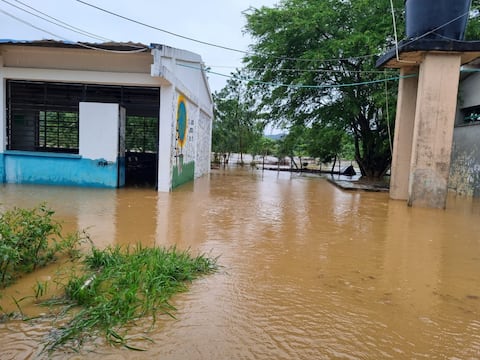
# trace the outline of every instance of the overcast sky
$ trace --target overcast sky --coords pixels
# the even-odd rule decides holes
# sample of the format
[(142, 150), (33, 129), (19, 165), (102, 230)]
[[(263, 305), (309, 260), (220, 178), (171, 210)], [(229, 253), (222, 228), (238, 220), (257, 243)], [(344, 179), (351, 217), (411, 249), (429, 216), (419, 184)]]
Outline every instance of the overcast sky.
[[(133, 41), (146, 44), (157, 43), (191, 51), (200, 54), (207, 67), (211, 67), (212, 71), (228, 75), (241, 65), (242, 54), (186, 40), (121, 19), (80, 3), (75, 0), (0, 0), (0, 28), (0, 39), (29, 40), (49, 39), (96, 42), (101, 42), (101, 40), (90, 38), (47, 22), (16, 8), (10, 4), (24, 8), (31, 12), (35, 11), (24, 7), (22, 3), (71, 25), (99, 36), (121, 42)], [(207, 42), (246, 51), (251, 39), (242, 32), (245, 25), (245, 18), (241, 12), (251, 7), (274, 6), (279, 0), (189, 0), (177, 1), (155, 0), (85, 0), (86, 2), (147, 24), (175, 33)], [(227, 78), (209, 73), (211, 91), (219, 90), (225, 85)], [(41, 31), (10, 17), (2, 12), (6, 12), (26, 22), (51, 33)]]

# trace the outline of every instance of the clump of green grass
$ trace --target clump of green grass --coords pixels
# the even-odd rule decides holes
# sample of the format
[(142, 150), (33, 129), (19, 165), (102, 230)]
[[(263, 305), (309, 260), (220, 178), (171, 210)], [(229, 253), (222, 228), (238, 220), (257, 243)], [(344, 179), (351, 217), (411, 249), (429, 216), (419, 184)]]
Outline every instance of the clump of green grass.
[(64, 236), (61, 232), (62, 228), (61, 223), (53, 218), (54, 212), (45, 203), (31, 209), (15, 208), (0, 214), (0, 288), (7, 286), (24, 273), (28, 273), (55, 260), (60, 253), (65, 252), (72, 257), (78, 254), (78, 245), (84, 240), (88, 239), (88, 235), (83, 232), (68, 234)]
[(104, 335), (108, 342), (132, 348), (127, 344), (125, 326), (140, 318), (150, 317), (155, 321), (157, 314), (166, 314), (173, 317), (174, 307), (168, 302), (172, 295), (186, 290), (187, 283), (202, 275), (216, 271), (217, 261), (203, 255), (192, 257), (188, 251), (179, 251), (174, 247), (167, 249), (157, 247), (145, 249), (138, 245), (134, 250), (112, 247), (102, 250), (93, 248), (91, 254), (83, 259), (83, 263), (85, 268), (81, 275), (73, 275), (65, 285), (65, 303), (81, 307), (67, 323), (54, 333), (46, 348), (51, 351), (72, 341), (79, 345), (90, 335)]

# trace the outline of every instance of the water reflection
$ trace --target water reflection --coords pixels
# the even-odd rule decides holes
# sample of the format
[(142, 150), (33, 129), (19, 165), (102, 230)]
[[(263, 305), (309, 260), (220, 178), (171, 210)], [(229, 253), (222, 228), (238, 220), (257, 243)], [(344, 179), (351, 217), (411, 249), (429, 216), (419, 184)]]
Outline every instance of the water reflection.
[[(97, 246), (119, 244), (172, 245), (220, 256), (222, 271), (193, 283), (189, 292), (176, 296), (177, 320), (161, 319), (148, 335), (155, 343), (147, 343), (139, 337), (132, 340), (136, 346), (149, 347), (145, 353), (134, 353), (100, 344), (93, 353), (57, 354), (53, 358), (221, 359), (400, 358), (480, 358), (480, 284), (477, 277), (480, 272), (480, 202), (450, 197), (446, 211), (408, 208), (404, 202), (390, 201), (385, 193), (343, 192), (319, 177), (304, 177), (297, 174), (226, 169), (217, 171), (170, 194), (161, 194), (144, 189), (99, 190), (7, 185), (0, 188), (1, 206), (31, 206), (46, 200), (72, 228), (88, 228)], [(37, 346), (48, 331), (49, 322), (39, 320), (32, 325), (16, 321), (0, 325), (0, 346), (8, 350), (0, 358), (42, 358)], [(2, 307), (12, 293), (17, 296), (28, 291), (37, 275), (30, 275), (3, 293)], [(54, 270), (45, 268), (38, 276), (49, 276)], [(140, 323), (131, 334), (144, 334)]]

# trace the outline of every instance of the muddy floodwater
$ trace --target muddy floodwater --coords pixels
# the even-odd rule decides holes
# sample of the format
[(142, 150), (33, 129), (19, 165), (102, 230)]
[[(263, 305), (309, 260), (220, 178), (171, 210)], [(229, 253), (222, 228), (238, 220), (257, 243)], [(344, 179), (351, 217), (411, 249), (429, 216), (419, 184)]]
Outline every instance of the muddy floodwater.
[[(102, 247), (113, 244), (176, 245), (180, 248), (219, 256), (220, 271), (195, 281), (186, 292), (174, 297), (173, 303), (177, 308), (176, 319), (161, 317), (151, 330), (150, 323), (137, 323), (130, 331), (132, 345), (147, 349), (143, 353), (110, 347), (101, 338), (85, 345), (80, 353), (55, 353), (50, 357), (61, 359), (420, 359), (480, 359), (480, 202), (451, 196), (446, 210), (408, 208), (405, 202), (389, 200), (387, 193), (342, 191), (320, 177), (269, 171), (235, 170), (213, 170), (212, 174), (166, 195), (150, 189), (131, 189), (109, 190), (10, 185), (0, 187), (1, 207), (33, 206), (45, 200), (64, 223), (66, 229), (88, 229), (94, 244)], [(52, 319), (39, 318), (30, 322), (13, 320), (0, 324), (0, 359), (44, 359), (41, 344), (50, 332)], [(37, 279), (50, 279), (60, 269), (55, 265), (28, 276), (2, 292), (0, 303), (5, 310), (15, 310), (10, 299), (30, 295)], [(26, 313), (38, 311), (26, 301), (23, 308)]]

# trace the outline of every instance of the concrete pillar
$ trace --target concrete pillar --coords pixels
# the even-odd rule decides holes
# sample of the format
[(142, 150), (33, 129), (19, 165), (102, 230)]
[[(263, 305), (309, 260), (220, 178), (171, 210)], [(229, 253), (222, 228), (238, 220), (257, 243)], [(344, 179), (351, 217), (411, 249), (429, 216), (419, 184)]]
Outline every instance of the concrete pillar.
[(174, 121), (173, 115), (176, 114), (175, 107), (175, 93), (173, 85), (169, 85), (161, 87), (160, 94), (159, 134), (158, 159), (158, 175), (157, 190), (160, 192), (169, 192), (172, 188), (172, 155), (173, 141), (172, 137), (175, 132)]
[(390, 198), (401, 200), (408, 200), (408, 191), (413, 135), (417, 94), (418, 76), (408, 77), (404, 77), (406, 76), (418, 73), (418, 67), (402, 67), (399, 72), (401, 77), (399, 84), (395, 128), (391, 169), (390, 190)]
[(443, 53), (427, 52), (420, 66), (419, 72), (418, 87), (412, 150), (408, 205), (435, 208), (446, 208), (447, 189), (455, 114), (457, 102), (457, 97), (461, 59), (461, 53)]

